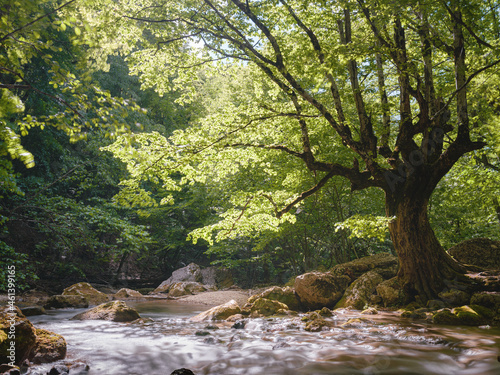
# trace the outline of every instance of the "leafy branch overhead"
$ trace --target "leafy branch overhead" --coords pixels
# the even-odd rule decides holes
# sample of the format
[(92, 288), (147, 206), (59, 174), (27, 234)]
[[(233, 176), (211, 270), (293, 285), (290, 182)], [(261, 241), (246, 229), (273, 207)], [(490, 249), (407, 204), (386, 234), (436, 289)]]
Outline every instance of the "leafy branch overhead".
[[(274, 202), (266, 210), (280, 214), (287, 212), (334, 176), (349, 178), (353, 190), (376, 186), (391, 194), (402, 186), (415, 183), (404, 175), (416, 165), (429, 177), (429, 189), (436, 185), (463, 154), (484, 147), (482, 139), (471, 139), (467, 105), (467, 88), (478, 90), (490, 71), (499, 65), (498, 37), (485, 26), (498, 17), (489, 8), (452, 2), (399, 4), (360, 1), (320, 2), (289, 1), (267, 2), (244, 2), (237, 0), (222, 3), (207, 1), (166, 2), (160, 7), (151, 2), (123, 2), (115, 7), (118, 15), (114, 22), (116, 32), (147, 36), (141, 43), (141, 48), (130, 51), (129, 61), (133, 73), (139, 76), (144, 87), (154, 87), (159, 93), (180, 88), (185, 94), (184, 100), (199, 100), (207, 86), (221, 74), (227, 80), (203, 98), (208, 111), (190, 128), (162, 141), (164, 148), (141, 145), (141, 153), (150, 155), (147, 175), (163, 176), (169, 185), (167, 174), (181, 172), (187, 181), (223, 180), (246, 168), (265, 167), (274, 171), (269, 175), (284, 175), (282, 168), (286, 164), (290, 170), (302, 163), (310, 180), (309, 189), (294, 193), (297, 188), (275, 181), (264, 191)], [(238, 93), (237, 98), (227, 93), (231, 90)], [(139, 169), (143, 159), (133, 165)], [(465, 42), (470, 47), (465, 55)], [(240, 201), (238, 207), (246, 206)]]

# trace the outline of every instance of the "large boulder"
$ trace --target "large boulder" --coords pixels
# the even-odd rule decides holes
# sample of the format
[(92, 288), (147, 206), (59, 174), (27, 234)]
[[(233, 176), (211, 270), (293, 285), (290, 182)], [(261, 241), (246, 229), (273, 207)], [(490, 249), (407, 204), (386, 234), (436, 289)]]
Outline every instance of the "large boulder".
[(350, 285), (346, 290), (343, 297), (334, 308), (352, 307), (361, 311), (370, 302), (370, 298), (376, 290), (376, 286), (380, 284), (383, 280), (383, 277), (375, 271), (370, 271), (363, 274)]
[(44, 308), (50, 309), (51, 308), (85, 308), (89, 306), (89, 302), (86, 297), (79, 295), (56, 295), (51, 297), (45, 302)]
[(40, 306), (28, 306), (24, 307), (21, 307), (21, 310), (24, 316), (28, 317), (29, 316), (43, 315), (46, 314), (44, 307)]
[(496, 241), (485, 238), (477, 238), (464, 241), (450, 248), (447, 252), (451, 255), (458, 261), (462, 263), (472, 265), (486, 269), (500, 269), (500, 241)]
[(126, 288), (121, 288), (118, 292), (114, 294), (113, 298), (118, 300), (127, 299), (137, 299), (144, 298), (144, 296), (139, 292), (138, 291)]
[(86, 282), (81, 282), (70, 286), (63, 291), (62, 295), (68, 296), (73, 295), (85, 297), (91, 305), (96, 305), (101, 304), (110, 300), (110, 299), (106, 294), (99, 291)]
[(171, 277), (161, 283), (153, 292), (156, 293), (168, 293), (171, 286), (179, 282), (189, 281), (196, 282), (201, 282), (203, 277), (202, 278), (201, 267), (194, 263), (190, 263), (190, 264), (173, 272)]
[(24, 316), (19, 308), (11, 305), (0, 306), (0, 364), (5, 363), (13, 363), (17, 365), (21, 364), (29, 355), (36, 342), (36, 333), (35, 329), (29, 320)]
[(385, 307), (392, 306), (397, 306), (403, 304), (405, 301), (405, 295), (402, 286), (401, 286), (397, 277), (392, 278), (384, 281), (377, 285), (376, 288), (377, 293), (382, 299), (383, 303)]
[(233, 315), (241, 313), (241, 310), (238, 304), (234, 299), (224, 304), (214, 307), (189, 319), (194, 322), (198, 322), (210, 320), (224, 320)]
[(289, 307), (285, 304), (281, 302), (264, 298), (258, 298), (251, 304), (250, 310), (253, 315), (259, 315), (268, 316), (273, 315), (281, 311), (289, 310)]
[(67, 347), (65, 339), (61, 335), (42, 329), (36, 329), (36, 342), (29, 356), (29, 360), (35, 364), (50, 363), (59, 360), (64, 359), (66, 355)]
[(299, 300), (296, 294), (294, 289), (290, 287), (281, 287), (275, 286), (265, 290), (259, 294), (254, 295), (249, 298), (247, 302), (249, 304), (253, 304), (256, 300), (260, 298), (264, 298), (270, 300), (278, 301), (287, 305), (289, 310), (298, 311), (300, 310), (300, 305)]
[(350, 277), (346, 275), (336, 276), (329, 273), (311, 272), (296, 277), (294, 287), (296, 293), (302, 306), (307, 309), (315, 310), (324, 307), (332, 308), (341, 298), (351, 281)]
[(389, 253), (379, 253), (374, 255), (364, 257), (345, 263), (334, 266), (330, 271), (331, 274), (339, 276), (342, 275), (346, 275), (350, 276), (352, 281), (353, 281), (368, 271), (374, 271), (381, 275), (385, 280), (396, 276), (398, 268), (398, 262), (397, 258)]
[(443, 309), (435, 312), (432, 317), (433, 322), (437, 324), (450, 325), (460, 325), (477, 326), (487, 324), (494, 324), (499, 321), (495, 319), (495, 312), (485, 307), (476, 305), (464, 305), (466, 306), (457, 307), (451, 310), (447, 309)]
[(117, 322), (128, 322), (141, 318), (137, 311), (129, 307), (122, 301), (112, 301), (97, 306), (91, 309), (84, 312), (78, 314), (71, 318), (73, 320), (105, 320)]
[(497, 312), (500, 316), (500, 292), (478, 292), (473, 295), (470, 301), (471, 305), (478, 305), (486, 307), (491, 309)]
[(191, 295), (207, 291), (207, 288), (202, 284), (198, 282), (189, 281), (187, 282), (178, 282), (170, 286), (168, 294), (169, 297), (178, 297), (186, 295)]
[(234, 283), (231, 271), (229, 269), (221, 267), (208, 267), (201, 270), (202, 278), (202, 283), (206, 285), (213, 286), (219, 289), (231, 287)]

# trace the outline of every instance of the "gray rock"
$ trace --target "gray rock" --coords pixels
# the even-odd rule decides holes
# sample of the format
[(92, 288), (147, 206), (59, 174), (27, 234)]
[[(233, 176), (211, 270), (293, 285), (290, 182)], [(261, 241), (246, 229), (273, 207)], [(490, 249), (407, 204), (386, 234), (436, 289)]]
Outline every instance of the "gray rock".
[(207, 288), (202, 284), (198, 282), (189, 281), (185, 282), (177, 282), (170, 286), (168, 293), (169, 297), (178, 297), (186, 295), (191, 295), (207, 291)]
[(323, 307), (327, 307), (332, 308), (341, 298), (344, 292), (350, 283), (351, 279), (347, 275), (335, 276), (329, 273), (311, 272), (299, 276), (295, 279), (294, 288), (302, 306), (307, 309), (320, 309)]
[(234, 283), (231, 271), (229, 269), (221, 267), (208, 267), (201, 270), (202, 278), (201, 282), (205, 285), (214, 286), (219, 289), (231, 287)]
[(203, 279), (200, 266), (194, 263), (191, 263), (187, 266), (179, 269), (173, 272), (171, 277), (161, 283), (153, 292), (156, 293), (168, 293), (171, 286), (175, 284), (175, 283), (188, 281), (193, 282), (202, 282), (202, 278)]

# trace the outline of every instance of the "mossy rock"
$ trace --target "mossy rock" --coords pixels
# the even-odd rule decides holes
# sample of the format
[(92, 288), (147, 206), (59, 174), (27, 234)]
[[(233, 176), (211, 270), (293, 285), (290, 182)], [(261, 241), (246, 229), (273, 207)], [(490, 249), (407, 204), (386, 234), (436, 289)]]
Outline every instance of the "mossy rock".
[(374, 271), (381, 275), (385, 280), (396, 276), (398, 265), (398, 261), (396, 257), (388, 253), (380, 253), (370, 256), (364, 257), (345, 263), (334, 266), (330, 271), (333, 275), (341, 276), (339, 275), (348, 275), (351, 279), (353, 281), (368, 271)]
[(460, 322), (459, 324), (464, 325), (476, 326), (488, 323), (487, 322), (487, 318), (482, 316), (476, 311), (469, 306), (461, 306), (453, 309), (453, 313), (456, 315)]
[(296, 293), (303, 308), (312, 310), (319, 309), (326, 307), (332, 308), (341, 298), (351, 281), (350, 277), (346, 275), (336, 276), (329, 273), (314, 272), (310, 272), (296, 277), (294, 287)]
[(418, 320), (426, 319), (427, 317), (426, 313), (422, 311), (416, 310), (412, 310), (414, 311), (404, 311), (401, 315), (402, 318), (406, 318)]
[(476, 238), (464, 241), (454, 246), (448, 250), (448, 253), (461, 263), (472, 265), (486, 269), (500, 269), (500, 241), (496, 241), (486, 238)]
[(454, 308), (453, 310), (445, 309), (437, 311), (433, 316), (433, 322), (437, 324), (450, 325), (458, 325), (477, 326), (491, 323), (495, 318), (495, 312), (487, 308), (476, 305), (469, 306), (465, 305), (463, 306)]
[(250, 308), (251, 312), (265, 316), (275, 315), (279, 310), (289, 310), (287, 305), (281, 302), (264, 298), (257, 298)]
[(43, 315), (47, 313), (46, 312), (45, 309), (41, 306), (28, 306), (26, 307), (22, 307), (21, 310), (24, 316), (28, 317), (29, 316)]
[(451, 289), (447, 291), (439, 293), (438, 295), (441, 300), (450, 305), (455, 306), (461, 306), (466, 305), (470, 303), (471, 296), (468, 293), (461, 290), (455, 289)]
[(137, 311), (129, 307), (122, 301), (112, 301), (97, 306), (91, 309), (76, 315), (71, 320), (106, 320), (118, 322), (129, 322), (141, 318)]
[(304, 329), (307, 331), (312, 332), (317, 332), (330, 328), (334, 326), (334, 323), (330, 321), (325, 320), (325, 319), (320, 317), (307, 322)]
[(459, 319), (451, 310), (447, 309), (443, 309), (434, 313), (432, 319), (433, 323), (437, 324), (446, 325), (457, 325), (461, 324)]
[(309, 312), (305, 314), (305, 315), (301, 317), (301, 321), (306, 322), (308, 322), (317, 319), (322, 319), (322, 316), (317, 312), (319, 311), (312, 311), (314, 312)]
[(49, 309), (56, 308), (85, 308), (89, 306), (89, 301), (85, 296), (79, 295), (56, 295), (51, 297), (45, 302), (44, 308)]
[(384, 281), (377, 285), (376, 288), (377, 293), (382, 299), (385, 307), (394, 306), (400, 306), (405, 300), (405, 295), (402, 287), (397, 277), (392, 278)]
[[(19, 308), (15, 306), (0, 306), (0, 363), (11, 363), (14, 359), (14, 364), (18, 365), (22, 363), (29, 355), (36, 342), (36, 334), (35, 329), (29, 320), (24, 316)], [(10, 350), (12, 341), (14, 341), (15, 354), (15, 358), (10, 358)], [(15, 339), (9, 336), (13, 331), (11, 331), (11, 327), (15, 332)]]
[(144, 296), (139, 292), (138, 291), (126, 288), (123, 288), (114, 294), (113, 298), (118, 300), (127, 299), (137, 299), (144, 298)]
[(472, 309), (480, 315), (488, 319), (492, 319), (496, 316), (495, 311), (486, 307), (478, 305), (470, 305), (471, 310)]
[(36, 343), (30, 354), (30, 361), (36, 364), (48, 363), (63, 359), (66, 357), (67, 345), (63, 336), (43, 329), (36, 329)]
[(495, 310), (495, 311), (500, 309), (500, 292), (479, 292), (481, 293), (476, 293), (472, 296), (470, 301), (471, 305), (478, 305), (486, 307)]
[(318, 314), (325, 317), (330, 317), (334, 315), (334, 314), (331, 310), (326, 307), (321, 308), (323, 309), (317, 311)]
[(370, 271), (363, 274), (352, 283), (345, 291), (343, 296), (340, 301), (336, 304), (335, 308), (351, 307), (358, 310), (362, 310), (369, 303), (371, 295), (376, 291), (376, 286), (383, 281), (383, 277), (375, 271)]
[(79, 296), (83, 296), (87, 299), (90, 304), (95, 305), (101, 304), (106, 302), (111, 299), (106, 294), (99, 291), (86, 282), (81, 282), (76, 284), (72, 285), (64, 290), (62, 294), (64, 296), (72, 296), (74, 295)]
[(418, 303), (414, 301), (410, 303), (404, 308), (404, 310), (409, 311), (413, 311), (417, 309), (421, 308), (421, 305)]
[(288, 309), (295, 311), (300, 311), (300, 304), (294, 289), (290, 287), (283, 287), (273, 286), (258, 294), (252, 296), (248, 298), (247, 304), (251, 305), (259, 298), (265, 298), (269, 300), (273, 300), (281, 302), (288, 306)]

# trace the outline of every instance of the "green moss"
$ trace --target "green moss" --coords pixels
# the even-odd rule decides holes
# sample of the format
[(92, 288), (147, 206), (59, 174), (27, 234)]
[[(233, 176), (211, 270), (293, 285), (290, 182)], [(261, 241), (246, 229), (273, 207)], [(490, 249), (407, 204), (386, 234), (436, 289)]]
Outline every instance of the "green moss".
[(435, 324), (450, 325), (457, 325), (461, 324), (459, 318), (448, 309), (444, 309), (439, 311), (438, 311), (433, 315), (432, 319)]
[(421, 311), (404, 311), (401, 315), (401, 317), (405, 318), (418, 319), (426, 319), (427, 316), (425, 312)]
[(470, 308), (480, 315), (486, 318), (491, 319), (495, 317), (495, 312), (492, 310), (486, 307), (478, 305), (470, 305)]
[(404, 309), (408, 311), (413, 311), (421, 307), (418, 303), (414, 301), (407, 305)]

